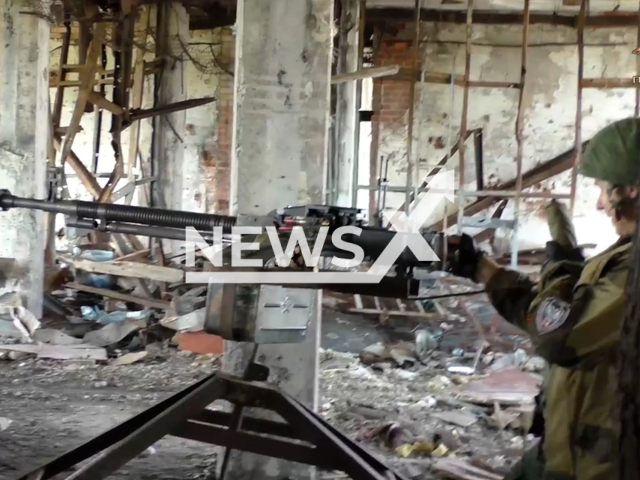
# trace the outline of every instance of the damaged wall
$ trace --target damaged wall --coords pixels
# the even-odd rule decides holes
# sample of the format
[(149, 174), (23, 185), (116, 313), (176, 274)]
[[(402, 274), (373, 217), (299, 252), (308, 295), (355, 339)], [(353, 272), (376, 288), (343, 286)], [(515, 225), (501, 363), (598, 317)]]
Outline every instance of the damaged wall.
[[(577, 80), (577, 50), (576, 41), (576, 30), (545, 25), (530, 25), (530, 33), (526, 85), (524, 94), (525, 114), (523, 172), (573, 147), (575, 127)], [(484, 176), (486, 187), (516, 178), (515, 122), (518, 98), (518, 89), (472, 88), (469, 95), (468, 129), (483, 128)], [(414, 148), (420, 163), (420, 178), (447, 153), (447, 146), (457, 141), (462, 110), (463, 87), (417, 83), (414, 132)], [(404, 187), (406, 180), (406, 145), (410, 83), (381, 79), (374, 82), (374, 106), (372, 159), (389, 158), (390, 185)], [(472, 46), (470, 80), (519, 82), (522, 26), (473, 26), (473, 43), (509, 45), (513, 47)], [(585, 31), (585, 78), (626, 78), (635, 74), (635, 59), (631, 52), (636, 47), (637, 29), (593, 29)], [(422, 23), (421, 56), (425, 72), (463, 75), (465, 58), (465, 25)], [(587, 139), (607, 123), (634, 114), (635, 94), (634, 89), (583, 89), (583, 139)], [(608, 220), (594, 210), (597, 192), (590, 181), (583, 179), (579, 181), (575, 215), (579, 241), (605, 245), (613, 239)], [(412, 66), (414, 27), (409, 23), (391, 25), (386, 29), (374, 55), (376, 66), (396, 64), (406, 67)], [(533, 248), (545, 242), (549, 234), (538, 214), (544, 200), (532, 199), (523, 202), (523, 221), (519, 235), (521, 248)], [(465, 157), (467, 189), (476, 189), (473, 142), (468, 140)], [(569, 193), (570, 177), (568, 173), (552, 178), (544, 187), (560, 193)], [(404, 203), (404, 193), (387, 194), (387, 207), (397, 207)], [(447, 168), (458, 168), (458, 155), (448, 162)], [(595, 225), (602, 234), (600, 238), (593, 238)], [(513, 218), (508, 206), (502, 218)]]
[[(199, 166), (199, 177), (203, 180), (201, 190), (195, 193), (194, 202), (204, 204), (201, 212), (227, 214), (229, 200), (231, 124), (231, 114), (233, 106), (233, 83), (234, 49), (232, 28), (220, 28), (213, 30), (191, 31), (187, 53), (187, 98), (191, 99), (214, 96), (218, 101), (186, 111), (186, 130), (183, 137), (185, 152), (184, 162), (197, 162)], [(81, 120), (82, 131), (76, 135), (73, 145), (73, 149), (90, 171), (92, 166), (95, 120), (95, 113), (86, 113)], [(98, 174), (102, 174), (98, 181), (101, 185), (105, 184), (114, 165), (114, 159), (109, 130), (112, 116), (107, 112), (103, 112), (102, 132)], [(151, 149), (152, 119), (141, 120), (140, 143), (140, 153), (145, 159), (149, 159)], [(57, 71), (64, 29), (54, 27), (52, 34), (50, 62), (52, 72)], [(77, 98), (78, 88), (66, 87), (61, 125), (68, 126)], [(73, 177), (74, 171), (67, 165), (66, 170), (71, 198), (91, 199), (77, 179)], [(153, 106), (154, 83), (153, 76), (146, 76), (142, 108), (149, 108)], [(67, 64), (78, 64), (77, 38), (73, 35)], [(122, 133), (122, 146), (126, 162), (129, 145), (129, 128)], [(108, 49), (108, 60), (107, 69), (113, 68), (113, 60)], [(146, 55), (146, 61), (151, 61), (156, 57), (152, 51)], [(56, 89), (50, 88), (52, 106), (54, 101)], [(111, 87), (106, 85), (106, 97), (111, 98)], [(127, 182), (124, 178), (115, 190), (123, 187)], [(154, 48), (150, 37), (148, 44), (150, 50)], [(77, 74), (69, 74), (68, 79), (75, 79)]]

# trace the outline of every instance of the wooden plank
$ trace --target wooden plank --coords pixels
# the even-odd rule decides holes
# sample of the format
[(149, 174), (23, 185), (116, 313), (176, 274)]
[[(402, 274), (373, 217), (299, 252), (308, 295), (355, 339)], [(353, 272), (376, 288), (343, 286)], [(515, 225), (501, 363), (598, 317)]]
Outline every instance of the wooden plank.
[(588, 0), (581, 0), (580, 10), (578, 18), (578, 29), (577, 33), (578, 45), (578, 60), (577, 83), (575, 134), (575, 150), (576, 154), (574, 160), (571, 175), (570, 196), (570, 212), (573, 214), (575, 203), (575, 197), (577, 189), (577, 174), (582, 152), (582, 94), (584, 71), (584, 37), (585, 19), (588, 13)]
[[(66, 161), (76, 174), (85, 188), (93, 197), (98, 198), (101, 188), (96, 179), (87, 168), (71, 148), (66, 159)], [(62, 147), (62, 143), (61, 138), (55, 134), (53, 136), (53, 143), (56, 150), (60, 151)], [(65, 163), (61, 157), (60, 161), (63, 165)]]
[[(554, 176), (564, 172), (571, 168), (576, 150), (572, 148), (549, 160), (533, 168), (523, 175), (523, 188), (528, 188), (538, 184)], [(505, 191), (515, 186), (515, 178), (490, 191), (482, 192), (484, 198), (480, 199), (464, 208), (464, 216), (471, 216), (483, 211), (502, 200), (497, 196), (491, 196), (490, 192), (500, 192)], [(450, 226), (457, 224), (457, 212), (448, 216), (443, 220), (437, 221), (427, 227), (433, 230), (441, 231), (444, 223)], [(524, 193), (521, 198), (528, 197)], [(583, 142), (583, 149), (585, 145), (588, 142)]]
[[(636, 77), (630, 77), (626, 78), (592, 78), (582, 79), (580, 83), (581, 88), (607, 89), (620, 88), (640, 88), (640, 83)], [(584, 65), (582, 70), (584, 72)]]
[(108, 100), (103, 96), (96, 92), (91, 91), (89, 94), (88, 101), (98, 107), (106, 110), (116, 115), (123, 115), (125, 111), (122, 107)]
[(208, 104), (216, 100), (214, 97), (204, 97), (206, 98), (191, 99), (148, 109), (131, 110), (131, 114), (130, 118), (131, 122), (160, 115), (167, 115), (176, 112), (197, 107)]
[(365, 68), (352, 72), (341, 74), (333, 75), (331, 79), (331, 84), (338, 84), (355, 80), (360, 80), (368, 78), (379, 78), (398, 74), (400, 71), (400, 65), (393, 65), (391, 66)]
[(140, 278), (162, 282), (173, 283), (183, 282), (185, 276), (183, 271), (178, 269), (153, 265), (142, 264), (133, 262), (98, 262), (82, 259), (77, 259), (64, 255), (58, 255), (58, 258), (63, 262), (71, 265), (78, 269), (89, 272), (107, 274), (118, 276), (136, 278)]
[(64, 142), (61, 151), (61, 162), (64, 162), (70, 154), (72, 145), (79, 128), (81, 119), (91, 91), (96, 80), (95, 76), (98, 59), (101, 53), (102, 39), (104, 36), (104, 24), (98, 22), (95, 26), (95, 35), (89, 46), (85, 68), (81, 74), (81, 85), (78, 94), (76, 104), (73, 111), (67, 134), (64, 138)]
[[(517, 220), (520, 213), (520, 204), (522, 188), (522, 168), (524, 144), (524, 115), (525, 111), (524, 92), (526, 79), (527, 63), (527, 53), (530, 13), (530, 0), (525, 0), (524, 6), (522, 39), (521, 62), (520, 84), (516, 122), (516, 195), (514, 199), (514, 218)], [(512, 267), (517, 266), (518, 253), (516, 248), (512, 257)]]
[[(469, 0), (467, 7), (466, 37), (465, 56), (464, 85), (459, 142), (458, 150), (459, 152), (459, 186), (460, 190), (464, 190), (465, 184), (465, 155), (466, 147), (465, 142), (467, 138), (468, 113), (469, 97), (469, 84), (471, 57), (471, 46), (473, 31), (473, 16), (474, 0)], [(464, 197), (460, 197), (459, 205), (459, 209), (464, 208)]]
[(73, 282), (65, 285), (65, 287), (80, 291), (94, 294), (127, 302), (141, 305), (150, 308), (165, 310), (171, 309), (170, 301), (166, 301), (140, 297), (110, 290), (83, 285)]
[(114, 262), (129, 261), (143, 262), (150, 260), (150, 249), (144, 249), (144, 250), (133, 252), (129, 254), (121, 256), (121, 257), (114, 259)]
[(363, 308), (363, 304), (361, 296), (358, 294), (356, 294), (352, 297), (354, 297), (354, 301), (356, 308), (361, 309)]
[[(397, 75), (386, 78), (385, 81), (411, 81), (429, 84), (441, 84), (450, 85), (452, 78), (451, 74), (439, 72), (425, 72), (423, 79), (421, 70), (416, 71), (412, 68), (401, 68)], [(463, 87), (468, 86), (472, 88), (490, 88), (515, 89), (519, 89), (519, 82), (513, 82), (476, 80), (465, 79), (465, 76), (453, 75), (453, 81), (454, 85)]]
[[(129, 16), (122, 18), (122, 12), (118, 12), (118, 23), (112, 24), (112, 40), (117, 47), (113, 52), (115, 59), (113, 101), (116, 105), (123, 107), (127, 106), (126, 95), (126, 87), (128, 84), (125, 73), (126, 69), (127, 51), (131, 51), (133, 38), (134, 19)], [(124, 172), (124, 165), (122, 157), (121, 136), (123, 121), (122, 115), (112, 114), (111, 125), (110, 131), (112, 139), (111, 143), (114, 154), (114, 166), (112, 171), (97, 200), (99, 202), (111, 203), (111, 196), (117, 184), (121, 178)]]
[[(70, 45), (71, 29), (70, 22), (65, 22), (65, 33), (61, 47), (60, 66), (57, 71), (58, 79), (64, 81), (66, 77), (66, 70), (63, 68), (68, 59)], [(61, 116), (64, 98), (64, 87), (59, 87), (56, 91), (54, 108), (52, 114), (54, 128), (60, 126)]]
[[(78, 88), (83, 86), (80, 80), (66, 80), (62, 81), (57, 79), (50, 76), (49, 83), (49, 88), (56, 88), (60, 87), (69, 88), (74, 87)], [(103, 78), (101, 79), (95, 79), (94, 85), (102, 85), (100, 84), (109, 85), (113, 85), (113, 78)]]
[[(144, 87), (145, 65), (144, 59), (146, 52), (144, 48), (141, 48), (137, 45), (146, 45), (146, 40), (150, 32), (150, 18), (149, 5), (141, 7), (138, 25), (144, 27), (138, 29), (135, 34), (136, 56), (134, 64), (134, 69), (133, 78), (131, 108), (138, 110), (142, 107)], [(134, 181), (134, 176), (133, 172), (137, 161), (139, 145), (140, 127), (140, 123), (136, 121), (131, 125), (128, 155), (126, 159), (126, 171), (129, 182)], [(133, 192), (126, 194), (125, 201), (129, 206), (133, 200)], [(148, 194), (146, 187), (144, 190), (148, 197)]]

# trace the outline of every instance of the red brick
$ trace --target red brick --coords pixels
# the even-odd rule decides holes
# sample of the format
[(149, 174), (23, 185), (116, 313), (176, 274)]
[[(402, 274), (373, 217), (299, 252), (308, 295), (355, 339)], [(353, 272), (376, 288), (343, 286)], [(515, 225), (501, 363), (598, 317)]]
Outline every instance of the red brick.
[(210, 354), (221, 355), (224, 350), (224, 342), (222, 338), (218, 336), (205, 333), (204, 330), (200, 332), (187, 332), (179, 333), (174, 336), (174, 340), (177, 342), (179, 350), (184, 350), (199, 354)]

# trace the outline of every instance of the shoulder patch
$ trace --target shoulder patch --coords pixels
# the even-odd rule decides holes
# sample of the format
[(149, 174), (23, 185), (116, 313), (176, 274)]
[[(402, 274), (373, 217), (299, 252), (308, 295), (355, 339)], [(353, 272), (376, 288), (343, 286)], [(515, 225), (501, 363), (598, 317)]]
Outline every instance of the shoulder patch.
[(536, 329), (541, 334), (545, 334), (554, 331), (563, 325), (567, 319), (571, 308), (570, 304), (556, 297), (549, 297), (542, 301), (536, 313)]

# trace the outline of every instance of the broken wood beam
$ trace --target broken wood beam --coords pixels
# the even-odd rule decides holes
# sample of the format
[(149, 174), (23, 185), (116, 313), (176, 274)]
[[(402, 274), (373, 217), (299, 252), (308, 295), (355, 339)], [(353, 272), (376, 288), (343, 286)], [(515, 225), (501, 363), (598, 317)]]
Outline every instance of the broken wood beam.
[[(522, 176), (522, 188), (525, 189), (538, 184), (554, 176), (564, 172), (572, 168), (575, 154), (575, 147), (570, 150), (566, 151), (550, 160), (533, 168)], [(469, 205), (464, 208), (464, 216), (471, 216), (483, 211), (503, 199), (494, 195), (481, 199)], [(500, 191), (508, 190), (515, 187), (516, 181), (517, 180), (513, 179), (491, 190)], [(457, 225), (458, 211), (446, 217), (447, 226)], [(441, 220), (430, 225), (428, 228), (441, 231), (444, 220)], [(583, 150), (589, 142), (586, 140), (582, 145)], [(523, 193), (522, 198), (527, 197)]]
[[(49, 84), (50, 88), (57, 88), (64, 87), (62, 88), (72, 87), (76, 87), (78, 88), (82, 86), (81, 82), (77, 80), (70, 80), (60, 81), (56, 79), (50, 79)], [(102, 79), (95, 79), (94, 85), (113, 85), (113, 78), (104, 78)]]
[[(586, 19), (585, 26), (590, 28), (637, 27), (637, 12), (613, 11), (605, 14), (589, 15)], [(368, 8), (367, 13), (367, 26), (372, 27), (393, 24), (393, 22), (413, 22), (413, 10), (406, 8)], [(513, 13), (499, 12), (483, 9), (474, 12), (474, 24), (499, 25), (523, 25), (523, 13)], [(466, 10), (452, 11), (440, 10), (433, 8), (421, 8), (421, 20), (427, 22), (465, 24), (467, 15)], [(577, 16), (573, 14), (560, 15), (556, 13), (532, 13), (530, 17), (530, 24), (545, 24), (563, 26), (577, 28)]]
[(150, 260), (150, 249), (147, 248), (140, 251), (133, 252), (129, 254), (114, 259), (114, 262), (130, 261), (141, 262), (145, 261)]
[[(144, 75), (145, 66), (144, 57), (146, 53), (145, 49), (136, 45), (145, 45), (146, 39), (150, 32), (150, 8), (147, 4), (141, 7), (138, 25), (143, 27), (136, 30), (135, 35), (136, 49), (133, 70), (131, 104), (131, 108), (139, 110), (142, 106), (144, 87)], [(133, 172), (137, 161), (139, 148), (140, 126), (140, 122), (132, 122), (130, 134), (129, 147), (128, 154), (126, 160), (126, 171), (129, 182), (134, 182), (134, 177)], [(133, 199), (134, 189), (126, 194), (125, 203), (130, 205)], [(148, 199), (148, 188), (142, 189)]]
[[(445, 155), (438, 163), (424, 178), (421, 184), (418, 188), (418, 190), (422, 189), (428, 186), (429, 181), (448, 163), (449, 159), (453, 157), (458, 151), (460, 143), (456, 142), (451, 148), (450, 152)], [(465, 140), (469, 138), (472, 134), (476, 134), (481, 133), (481, 129), (474, 129), (467, 131)], [(404, 211), (404, 203), (399, 207), (398, 211)], [(414, 199), (414, 192), (411, 193), (411, 201), (415, 200)]]
[(85, 67), (81, 75), (81, 83), (76, 102), (69, 125), (69, 130), (65, 136), (60, 155), (62, 166), (70, 153), (71, 148), (80, 124), (81, 119), (88, 101), (89, 95), (93, 88), (96, 79), (95, 75), (98, 64), (98, 59), (101, 53), (102, 42), (101, 39), (104, 35), (104, 25), (98, 22), (95, 27), (95, 34), (89, 45)]
[[(429, 84), (442, 84), (449, 85), (452, 80), (452, 75), (447, 73), (435, 72), (426, 72), (422, 78), (422, 71), (409, 68), (401, 68), (398, 74), (393, 76), (389, 76), (386, 80), (393, 81), (411, 81)], [(454, 85), (463, 87), (468, 86), (474, 88), (491, 88), (518, 89), (521, 85), (517, 82), (491, 81), (465, 79), (465, 76), (453, 75), (453, 81)]]
[(607, 89), (622, 88), (640, 88), (640, 79), (636, 76), (631, 76), (627, 78), (588, 78), (584, 79), (580, 82), (581, 88)]
[(61, 262), (71, 265), (75, 268), (88, 272), (107, 274), (117, 276), (135, 278), (140, 278), (162, 282), (171, 283), (184, 282), (185, 275), (182, 270), (168, 267), (162, 267), (154, 265), (143, 264), (132, 262), (97, 262), (89, 260), (73, 258), (65, 255), (57, 255)]
[[(70, 149), (69, 153), (66, 159), (66, 161), (76, 174), (85, 188), (94, 198), (98, 197), (101, 188), (96, 179), (87, 168), (75, 153)], [(53, 143), (56, 150), (60, 153), (62, 146), (62, 141), (59, 135), (53, 134)], [(61, 164), (65, 164), (65, 159), (60, 159)]]
[(138, 121), (143, 119), (161, 115), (166, 115), (180, 111), (205, 105), (215, 101), (216, 97), (204, 97), (206, 98), (193, 99), (177, 102), (163, 106), (144, 109), (131, 110), (130, 118), (130, 122)]
[(354, 80), (360, 80), (368, 78), (378, 78), (390, 76), (398, 74), (400, 71), (400, 65), (393, 65), (391, 66), (365, 68), (352, 72), (334, 75), (331, 77), (331, 84), (338, 84)]
[(588, 0), (580, 0), (580, 9), (578, 19), (578, 29), (577, 33), (578, 49), (577, 89), (576, 102), (575, 125), (575, 136), (574, 140), (575, 148), (575, 152), (574, 163), (571, 174), (570, 195), (570, 204), (569, 211), (573, 215), (575, 204), (575, 198), (577, 190), (577, 182), (578, 166), (580, 162), (582, 153), (582, 108), (584, 68), (584, 36), (585, 20), (588, 14)]
[(88, 101), (98, 107), (106, 110), (115, 115), (123, 115), (125, 111), (124, 108), (110, 101), (103, 96), (96, 92), (93, 91), (89, 93)]
[(93, 287), (72, 282), (65, 285), (65, 287), (71, 289), (88, 293), (91, 293), (105, 297), (123, 301), (125, 302), (137, 304), (149, 308), (153, 308), (163, 310), (168, 310), (172, 307), (169, 301), (160, 300), (140, 297), (134, 295), (126, 294), (107, 289)]
[[(464, 86), (462, 104), (462, 108), (460, 128), (460, 134), (458, 140), (459, 163), (458, 167), (459, 185), (459, 190), (464, 190), (465, 186), (465, 156), (467, 135), (469, 96), (469, 86), (471, 62), (471, 52), (472, 48), (471, 44), (473, 35), (473, 18), (474, 0), (468, 0), (467, 9), (466, 35), (465, 56), (464, 79)], [(458, 203), (459, 207), (463, 207), (465, 198), (460, 196)]]
[[(71, 29), (71, 22), (66, 20), (64, 24), (65, 28), (65, 33), (61, 47), (60, 66), (57, 72), (58, 79), (62, 81), (66, 80), (66, 72), (63, 68), (63, 66), (67, 61), (70, 47)], [(54, 129), (60, 126), (64, 97), (64, 87), (57, 87), (52, 115)]]

